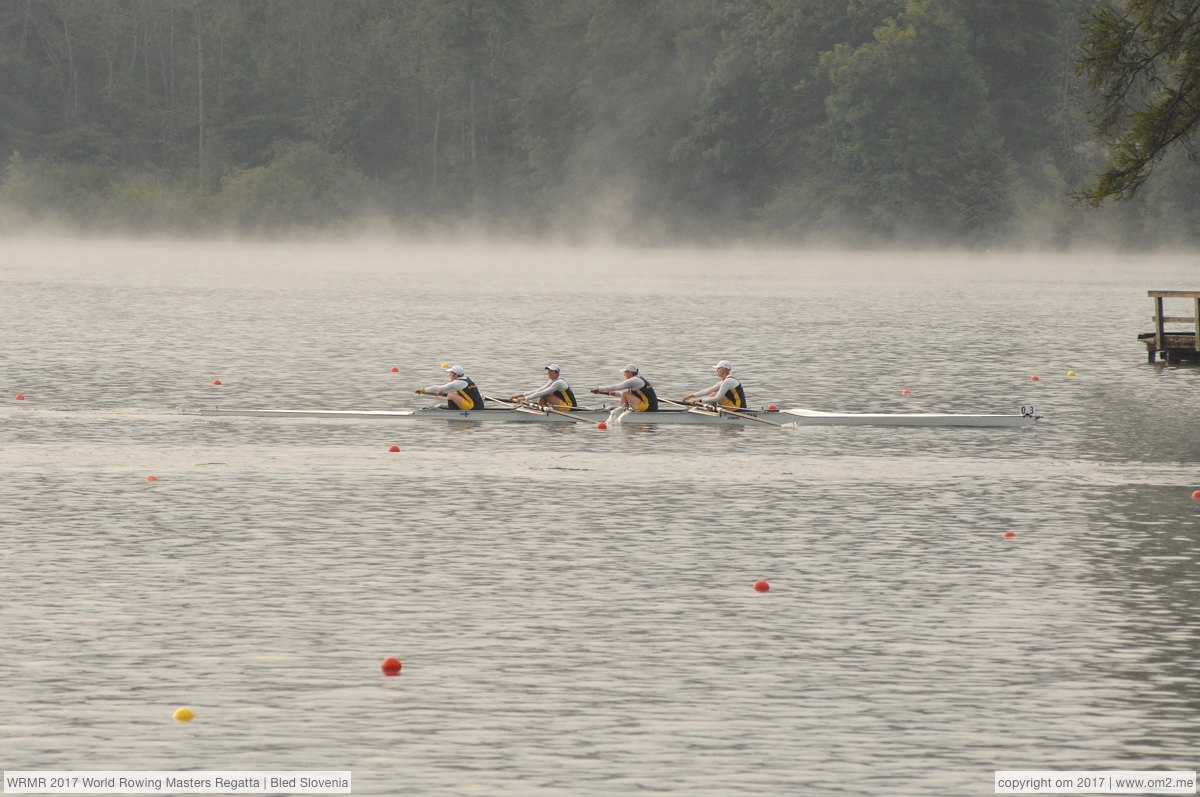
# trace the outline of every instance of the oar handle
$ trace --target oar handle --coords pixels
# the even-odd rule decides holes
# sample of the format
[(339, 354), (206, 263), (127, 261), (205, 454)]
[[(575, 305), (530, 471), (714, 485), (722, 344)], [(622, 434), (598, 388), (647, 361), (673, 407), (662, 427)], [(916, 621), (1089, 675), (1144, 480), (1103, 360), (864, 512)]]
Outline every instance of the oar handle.
[(705, 409), (705, 405), (701, 403), (687, 403), (679, 402), (663, 398), (660, 396), (658, 401), (675, 406), (688, 409), (696, 408)]

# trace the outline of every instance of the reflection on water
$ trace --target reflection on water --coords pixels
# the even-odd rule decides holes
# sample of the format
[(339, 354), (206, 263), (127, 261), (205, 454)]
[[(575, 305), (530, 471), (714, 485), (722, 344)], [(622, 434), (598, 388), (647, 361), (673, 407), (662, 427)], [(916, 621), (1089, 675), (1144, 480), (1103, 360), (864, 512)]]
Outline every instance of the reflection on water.
[[(1187, 283), (1186, 261), (1012, 257), (848, 256), (770, 252), (589, 252), (362, 247), (108, 245), (77, 249), (8, 245), (0, 262), (0, 308), (8, 334), (0, 355), (1, 625), (0, 750), (9, 769), (353, 769), (356, 794), (894, 793), (991, 794), (993, 769), (1194, 769), (1197, 641), (1195, 380), (1199, 369), (1149, 367), (1137, 342), (1147, 287)], [(635, 360), (667, 397), (703, 386), (720, 358), (732, 359), (754, 402), (849, 411), (1007, 412), (1033, 402), (1047, 418), (1030, 429), (726, 428), (293, 420), (194, 417), (174, 410), (202, 405), (349, 409), (414, 406), (412, 387), (441, 377), (440, 362), (462, 361), (489, 392), (517, 391), (540, 379), (543, 362), (559, 361), (576, 391), (611, 381), (615, 368)], [(393, 654), (406, 663), (401, 678), (382, 678), (377, 664)], [(189, 726), (169, 719), (179, 704), (197, 709)]]

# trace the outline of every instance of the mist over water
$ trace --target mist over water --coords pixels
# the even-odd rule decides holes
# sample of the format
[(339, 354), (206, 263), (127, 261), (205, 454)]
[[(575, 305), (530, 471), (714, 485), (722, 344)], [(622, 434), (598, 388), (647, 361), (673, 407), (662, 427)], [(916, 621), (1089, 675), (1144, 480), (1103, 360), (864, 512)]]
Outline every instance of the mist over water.
[[(1147, 290), (1195, 287), (1194, 257), (582, 248), (358, 242), (285, 244), (25, 240), (0, 243), (0, 532), (5, 539), (0, 587), (0, 759), (7, 769), (352, 769), (355, 794), (991, 794), (995, 769), (1194, 769), (1199, 585), (1195, 573), (1199, 443), (1195, 368), (1150, 366), (1136, 334), (1150, 330)], [(412, 390), (444, 381), (440, 363), (459, 362), (493, 396), (540, 386), (546, 362), (558, 362), (577, 393), (615, 381), (630, 360), (669, 398), (709, 385), (718, 359), (731, 359), (752, 404), (853, 411), (1008, 412), (1032, 402), (1045, 419), (1026, 429), (635, 427), (202, 418), (177, 412), (202, 406), (349, 409), (410, 408), (428, 403)], [(391, 655), (405, 662), (401, 677), (382, 677), (378, 662)], [(170, 720), (182, 704), (197, 711), (190, 725)]]

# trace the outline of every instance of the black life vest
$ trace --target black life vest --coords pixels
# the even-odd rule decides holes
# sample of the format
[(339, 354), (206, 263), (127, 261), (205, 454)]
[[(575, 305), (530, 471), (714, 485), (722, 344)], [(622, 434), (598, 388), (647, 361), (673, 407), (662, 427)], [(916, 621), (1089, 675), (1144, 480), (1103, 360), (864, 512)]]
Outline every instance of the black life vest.
[(739, 380), (734, 379), (737, 383), (734, 387), (726, 391), (719, 399), (724, 399), (728, 401), (730, 406), (738, 408), (746, 408), (746, 400), (743, 388)]
[(638, 376), (637, 378), (643, 382), (642, 388), (630, 389), (634, 396), (647, 403), (647, 411), (659, 411), (658, 399), (655, 392), (651, 384), (645, 378)]
[[(467, 382), (467, 386), (457, 391), (455, 391), (470, 399), (474, 406), (475, 411), (484, 409), (484, 400), (480, 391), (476, 383), (469, 377), (464, 375), (457, 378)], [(453, 409), (457, 409), (453, 402), (448, 402), (448, 408)]]
[(568, 407), (574, 407), (578, 406), (577, 399), (569, 386), (563, 390), (555, 391), (549, 395), (555, 399), (554, 403), (560, 405)]

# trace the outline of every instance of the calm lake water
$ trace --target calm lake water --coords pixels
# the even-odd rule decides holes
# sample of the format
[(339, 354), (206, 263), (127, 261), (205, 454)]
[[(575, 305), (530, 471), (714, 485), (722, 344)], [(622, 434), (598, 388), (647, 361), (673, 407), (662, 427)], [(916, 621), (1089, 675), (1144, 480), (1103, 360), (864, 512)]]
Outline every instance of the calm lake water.
[[(995, 769), (1196, 769), (1200, 730), (1200, 581), (1196, 571), (1200, 477), (1200, 368), (1151, 366), (1135, 334), (1150, 330), (1148, 289), (1200, 289), (1196, 257), (575, 250), (376, 244), (259, 245), (17, 241), (0, 245), (0, 765), (9, 770), (352, 770), (355, 795), (992, 795)], [(442, 382), (441, 362), (462, 363), (487, 392), (507, 394), (541, 385), (546, 362), (557, 361), (576, 389), (618, 381), (629, 360), (672, 398), (710, 384), (716, 360), (732, 360), (752, 403), (854, 411), (1012, 412), (1030, 402), (1046, 417), (1028, 429), (622, 427), (203, 418), (177, 412), (202, 406), (348, 409), (421, 407), (413, 388)], [(378, 666), (389, 655), (405, 662), (401, 677), (383, 677)], [(170, 715), (184, 704), (198, 715), (185, 725)]]

